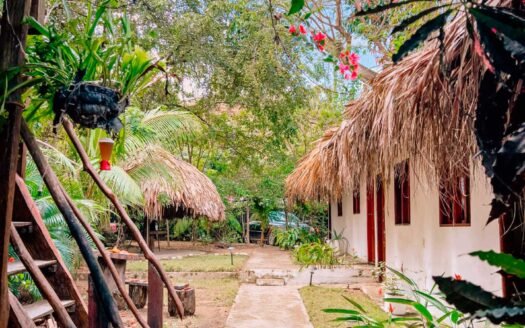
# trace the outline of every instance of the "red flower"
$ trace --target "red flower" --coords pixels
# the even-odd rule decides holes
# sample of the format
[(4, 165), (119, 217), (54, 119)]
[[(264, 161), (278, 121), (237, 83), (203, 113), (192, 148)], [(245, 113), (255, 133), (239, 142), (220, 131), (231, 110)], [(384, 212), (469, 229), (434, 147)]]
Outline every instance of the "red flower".
[(358, 78), (358, 74), (357, 70), (353, 70), (355, 71), (352, 71), (350, 78), (352, 80), (356, 80)]
[(301, 34), (306, 35), (307, 33), (307, 31), (305, 27), (303, 26), (305, 25), (300, 24), (299, 26), (299, 30)]
[(394, 308), (392, 304), (390, 302), (389, 307), (389, 312), (392, 313), (394, 312)]
[(346, 56), (345, 52), (341, 52), (339, 56), (340, 59), (342, 59), (346, 57)]
[(15, 262), (15, 259), (13, 257), (9, 257), (8, 260), (9, 263), (11, 263)]
[(341, 74), (346, 74), (344, 73), (350, 69), (351, 68), (347, 65), (346, 65), (341, 62), (339, 62), (339, 70)]
[(296, 35), (297, 34), (297, 30), (295, 26), (296, 25), (292, 25), (289, 27), (289, 31), (292, 35)]
[(320, 43), (326, 39), (326, 35), (322, 32), (319, 32), (313, 36), (313, 40), (318, 43)]
[(383, 293), (383, 291), (381, 287), (378, 289), (378, 295), (380, 295), (380, 297)]
[(353, 65), (355, 66), (357, 65), (360, 58), (358, 57), (360, 56), (355, 53), (352, 53), (348, 55), (349, 62)]
[(324, 52), (325, 49), (323, 45), (319, 44), (318, 43), (317, 47), (320, 51)]
[(461, 275), (459, 274), (454, 274), (454, 278), (456, 281), (460, 281), (463, 280)]

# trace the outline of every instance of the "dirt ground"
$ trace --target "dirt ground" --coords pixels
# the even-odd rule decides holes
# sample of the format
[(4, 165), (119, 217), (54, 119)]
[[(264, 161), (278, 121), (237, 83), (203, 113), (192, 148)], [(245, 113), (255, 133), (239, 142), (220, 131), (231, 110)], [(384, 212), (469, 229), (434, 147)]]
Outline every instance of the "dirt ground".
[[(196, 315), (185, 318), (182, 322), (177, 318), (169, 317), (167, 306), (167, 292), (164, 290), (164, 327), (173, 327), (204, 328), (210, 327), (219, 328), (224, 327), (230, 310), (240, 285), (239, 279), (234, 277), (223, 277), (212, 272), (208, 273), (201, 273), (195, 277), (191, 277), (177, 278), (178, 273), (169, 273), (168, 275), (173, 278), (173, 284), (188, 283), (195, 288), (196, 294)], [(161, 242), (161, 251), (155, 250), (158, 258), (163, 259), (178, 258), (190, 255), (211, 254), (222, 254), (229, 253), (228, 249), (222, 245), (208, 244), (209, 245), (198, 244), (194, 244), (190, 242), (175, 242), (171, 241), (169, 248), (166, 242)], [(233, 253), (246, 254), (248, 255), (261, 246), (255, 245), (235, 244)], [(130, 311), (121, 311), (121, 316), (126, 327), (134, 328), (139, 327), (133, 315)], [(87, 282), (84, 278), (76, 281), (82, 295), (86, 295), (85, 298), (87, 305)], [(147, 306), (139, 311), (145, 319), (147, 314)], [(126, 248), (131, 252), (138, 250), (132, 245)], [(129, 271), (126, 274), (127, 278), (133, 278), (134, 273)], [(85, 275), (79, 275), (80, 277), (85, 278)]]

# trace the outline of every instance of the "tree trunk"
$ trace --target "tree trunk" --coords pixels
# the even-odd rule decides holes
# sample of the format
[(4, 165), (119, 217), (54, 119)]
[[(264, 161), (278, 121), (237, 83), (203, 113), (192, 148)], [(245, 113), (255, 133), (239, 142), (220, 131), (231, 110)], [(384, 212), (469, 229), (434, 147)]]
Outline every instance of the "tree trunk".
[[(184, 309), (184, 315), (194, 315), (196, 310), (196, 306), (195, 289), (188, 287), (183, 289), (177, 289), (176, 287), (176, 292), (180, 299), (183, 305)], [(175, 304), (169, 298), (168, 303), (168, 309), (169, 315), (173, 317), (177, 315)]]
[(148, 287), (147, 283), (137, 282), (138, 283), (133, 282), (129, 282), (129, 294), (133, 302), (138, 309), (143, 309), (146, 304), (148, 292)]

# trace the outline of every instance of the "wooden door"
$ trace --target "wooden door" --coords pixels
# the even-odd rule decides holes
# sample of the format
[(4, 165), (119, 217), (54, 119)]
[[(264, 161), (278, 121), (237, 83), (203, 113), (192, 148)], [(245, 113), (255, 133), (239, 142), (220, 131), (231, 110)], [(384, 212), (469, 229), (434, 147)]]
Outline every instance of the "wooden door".
[(374, 208), (374, 188), (373, 184), (368, 184), (367, 187), (367, 243), (368, 263), (375, 263), (375, 231)]
[(379, 262), (385, 262), (386, 258), (386, 230), (385, 225), (384, 194), (384, 190), (383, 181), (379, 175), (376, 179), (376, 203), (377, 207), (376, 211), (377, 215), (377, 233), (378, 253), (377, 257)]

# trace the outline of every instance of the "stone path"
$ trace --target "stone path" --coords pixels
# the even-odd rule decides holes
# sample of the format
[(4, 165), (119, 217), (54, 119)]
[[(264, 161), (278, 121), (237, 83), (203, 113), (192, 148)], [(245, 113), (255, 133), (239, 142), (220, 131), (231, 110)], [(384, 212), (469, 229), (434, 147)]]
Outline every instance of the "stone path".
[(297, 288), (294, 286), (259, 286), (251, 284), (242, 284), (236, 297), (235, 302), (231, 310), (226, 323), (226, 328), (313, 328)]
[(288, 252), (282, 251), (275, 247), (267, 246), (253, 252), (246, 263), (243, 272), (249, 272), (252, 284), (246, 283), (241, 285), (228, 317), (226, 324), (226, 328), (287, 328), (291, 327), (304, 328), (312, 328), (309, 318), (298, 290), (298, 286), (259, 286), (254, 283), (256, 279), (261, 279), (261, 272), (268, 273), (269, 277), (278, 277), (284, 274), (289, 275), (298, 271), (299, 267), (293, 263)]

